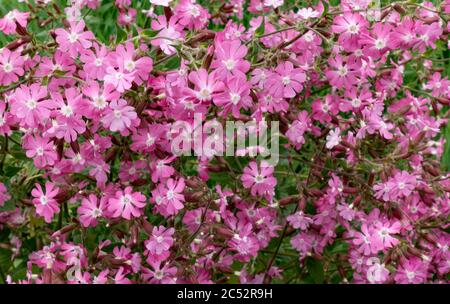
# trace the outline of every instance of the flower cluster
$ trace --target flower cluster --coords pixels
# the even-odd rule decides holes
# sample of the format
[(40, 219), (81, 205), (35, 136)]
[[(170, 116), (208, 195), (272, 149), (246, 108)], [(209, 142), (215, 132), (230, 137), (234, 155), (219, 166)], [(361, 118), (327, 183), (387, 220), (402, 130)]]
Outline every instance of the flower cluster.
[[(325, 0), (309, 2), (253, 0), (231, 0), (219, 5), (214, 1), (172, 0), (130, 1), (71, 0), (66, 7), (60, 7), (55, 0), (18, 1), (12, 11), (0, 11), (0, 253), (5, 282), (12, 283), (260, 283), (283, 282), (308, 283), (448, 283), (450, 271), (449, 231), (450, 199), (450, 153), (447, 146), (450, 97), (449, 62), (450, 2), (394, 2), (376, 9), (365, 0), (343, 0), (337, 5)], [(275, 164), (259, 153), (264, 147), (252, 146), (241, 150), (236, 157), (224, 156), (224, 145), (215, 146), (210, 153), (179, 156), (173, 150), (174, 143), (181, 135), (196, 141), (199, 132), (207, 138), (207, 130), (197, 130), (195, 115), (222, 125), (226, 122), (280, 122), (279, 162)], [(260, 128), (244, 128), (244, 135), (262, 133)], [(188, 131), (174, 128), (179, 121), (189, 125)]]

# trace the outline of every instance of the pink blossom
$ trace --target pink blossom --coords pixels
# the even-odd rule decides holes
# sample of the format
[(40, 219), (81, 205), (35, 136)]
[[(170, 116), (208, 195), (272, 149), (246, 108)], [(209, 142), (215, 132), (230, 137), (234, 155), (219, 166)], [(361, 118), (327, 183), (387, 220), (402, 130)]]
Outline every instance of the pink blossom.
[(54, 197), (59, 193), (59, 189), (55, 187), (53, 183), (49, 182), (46, 182), (45, 187), (45, 193), (40, 184), (35, 184), (36, 189), (35, 187), (31, 193), (34, 198), (31, 202), (35, 205), (37, 214), (44, 217), (46, 223), (50, 223), (52, 220), (55, 213), (59, 213), (60, 209), (57, 202)]
[(91, 41), (94, 37), (93, 33), (89, 31), (85, 31), (85, 24), (83, 20), (80, 20), (78, 23), (74, 22), (70, 22), (70, 31), (60, 28), (55, 30), (56, 37), (56, 41), (59, 45), (60, 50), (64, 52), (68, 52), (72, 57), (76, 57), (80, 54), (83, 54), (84, 50), (89, 48), (93, 45)]
[(95, 227), (98, 223), (98, 218), (101, 218), (106, 210), (106, 199), (102, 197), (100, 200), (94, 194), (90, 194), (87, 198), (82, 198), (81, 206), (77, 210), (80, 220), (81, 224), (85, 227)]
[(273, 176), (274, 167), (270, 165), (265, 161), (261, 161), (260, 166), (258, 166), (256, 162), (252, 161), (244, 170), (241, 179), (245, 188), (251, 188), (251, 195), (267, 196), (271, 197), (275, 186), (277, 184), (277, 180)]
[(132, 216), (134, 217), (138, 217), (142, 215), (142, 209), (146, 204), (146, 197), (139, 192), (133, 192), (132, 187), (128, 186), (130, 187), (126, 187), (124, 191), (117, 191), (114, 197), (111, 197), (108, 201), (108, 211), (110, 211), (112, 217), (122, 217), (128, 220), (130, 220)]
[(267, 80), (266, 85), (269, 89), (270, 93), (276, 96), (287, 98), (292, 98), (296, 96), (296, 94), (300, 93), (303, 87), (302, 85), (306, 80), (306, 76), (302, 70), (298, 68), (294, 68), (293, 64), (289, 60), (281, 63), (276, 67), (275, 72), (271, 74)]
[(117, 101), (115, 100), (109, 104), (104, 116), (101, 120), (105, 127), (114, 132), (119, 131), (122, 135), (126, 135), (129, 133), (129, 129), (135, 126), (139, 123), (139, 119), (136, 114), (135, 109), (127, 104), (126, 100), (121, 99)]

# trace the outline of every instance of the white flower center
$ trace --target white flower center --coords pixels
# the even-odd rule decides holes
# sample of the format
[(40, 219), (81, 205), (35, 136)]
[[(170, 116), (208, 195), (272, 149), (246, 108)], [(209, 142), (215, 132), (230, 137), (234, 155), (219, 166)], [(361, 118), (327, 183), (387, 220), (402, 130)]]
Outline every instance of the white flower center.
[(357, 34), (359, 31), (359, 26), (356, 24), (350, 24), (348, 28), (348, 31), (352, 34)]
[(77, 33), (72, 32), (70, 33), (68, 38), (70, 43), (75, 43), (78, 39), (79, 37)]
[(61, 107), (61, 112), (65, 117), (69, 117), (73, 115), (73, 110), (70, 105), (65, 105)]
[(257, 174), (254, 179), (256, 183), (262, 183), (264, 181), (264, 177), (262, 175), (258, 174)]
[(3, 65), (3, 69), (5, 73), (9, 73), (12, 72), (13, 68), (13, 65), (10, 63), (8, 62)]
[(234, 105), (237, 105), (240, 100), (241, 96), (238, 94), (234, 93), (230, 93), (230, 97), (231, 101)]
[(94, 97), (93, 103), (95, 108), (100, 109), (102, 109), (106, 107), (106, 100), (103, 96), (99, 96), (95, 98)]
[(386, 44), (385, 41), (381, 39), (377, 39), (375, 42), (375, 48), (379, 50), (383, 49), (384, 48)]
[(227, 70), (231, 71), (235, 66), (236, 64), (235, 60), (231, 59), (227, 59), (229, 60), (222, 60), (222, 62), (225, 66)]
[(131, 60), (130, 60), (126, 62), (125, 65), (125, 69), (130, 72), (134, 70), (136, 66), (135, 62)]
[(103, 59), (101, 58), (96, 58), (94, 61), (94, 65), (98, 67), (102, 66), (103, 62)]
[(204, 88), (199, 91), (201, 92), (198, 92), (197, 97), (201, 100), (207, 100), (211, 98), (211, 93), (209, 89), (208, 88)]
[(117, 110), (114, 110), (114, 114), (115, 118), (119, 119), (123, 116), (122, 115), (121, 111)]
[(338, 72), (339, 76), (343, 77), (344, 76), (348, 73), (348, 72), (347, 68), (345, 66), (341, 66), (340, 68), (339, 66)]
[(286, 76), (282, 78), (282, 82), (285, 86), (286, 85), (290, 84), (291, 81), (289, 76)]

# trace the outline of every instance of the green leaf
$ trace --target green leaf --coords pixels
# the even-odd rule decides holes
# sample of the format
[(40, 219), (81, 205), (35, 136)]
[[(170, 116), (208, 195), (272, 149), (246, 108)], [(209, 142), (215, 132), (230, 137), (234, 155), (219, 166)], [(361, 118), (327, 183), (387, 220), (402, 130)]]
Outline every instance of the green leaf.
[(143, 30), (140, 35), (145, 38), (151, 38), (156, 36), (160, 31), (161, 30), (157, 30), (145, 29), (147, 30)]
[(171, 58), (170, 58), (163, 67), (162, 69), (165, 70), (172, 70), (177, 69), (180, 67), (181, 63), (181, 59), (179, 56), (175, 56)]
[(5, 176), (10, 177), (11, 177), (15, 176), (18, 172), (22, 170), (22, 167), (8, 166), (5, 169)]
[(117, 29), (116, 44), (120, 44), (121, 43), (127, 39), (127, 34), (118, 24), (116, 28)]
[(312, 278), (316, 284), (320, 284), (324, 282), (324, 276), (323, 263), (320, 261), (309, 258), (306, 263), (307, 267), (308, 270), (311, 275)]

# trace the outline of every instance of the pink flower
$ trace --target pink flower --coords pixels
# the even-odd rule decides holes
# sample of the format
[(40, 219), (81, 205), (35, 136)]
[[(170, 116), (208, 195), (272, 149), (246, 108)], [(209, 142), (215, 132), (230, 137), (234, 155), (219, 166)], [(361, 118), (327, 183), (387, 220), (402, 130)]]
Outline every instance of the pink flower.
[(21, 85), (13, 94), (10, 101), (11, 105), (11, 113), (21, 120), (25, 126), (35, 127), (46, 122), (49, 118), (50, 112), (54, 107), (54, 103), (50, 100), (46, 100), (47, 94), (47, 88), (35, 83), (30, 86)]
[(210, 74), (204, 69), (202, 68), (197, 71), (191, 72), (188, 77), (190, 81), (195, 85), (194, 89), (187, 89), (186, 93), (199, 100), (200, 101), (208, 101), (212, 99), (215, 95), (224, 89), (224, 85), (222, 81), (219, 80), (218, 76), (214, 71)]
[(116, 88), (118, 92), (122, 93), (131, 88), (133, 82), (135, 78), (135, 72), (128, 72), (124, 66), (124, 62), (120, 61), (117, 69), (109, 65), (106, 70), (106, 75), (104, 76), (105, 86), (111, 85)]
[(215, 53), (215, 59), (210, 66), (217, 71), (218, 75), (223, 78), (230, 76), (237, 76), (244, 77), (246, 72), (250, 69), (250, 63), (244, 59), (246, 54), (248, 50), (246, 46), (242, 44), (239, 40), (234, 40), (232, 41), (224, 41), (216, 44)]
[(338, 33), (340, 34), (338, 39), (340, 44), (344, 47), (345, 50), (350, 51), (355, 50), (358, 46), (358, 40), (360, 36), (366, 29), (368, 25), (367, 21), (361, 14), (357, 13), (345, 13), (341, 16), (335, 16), (331, 30), (334, 33)]
[(153, 255), (160, 256), (167, 252), (170, 249), (174, 242), (173, 235), (176, 229), (172, 228), (167, 228), (163, 226), (153, 227), (152, 234), (149, 239), (145, 241), (145, 246), (148, 251)]
[(11, 126), (16, 123), (16, 119), (11, 113), (6, 111), (6, 107), (7, 107), (6, 103), (2, 101), (0, 101), (0, 135), (11, 135), (12, 131)]
[(98, 118), (98, 115), (102, 113), (108, 106), (108, 102), (114, 100), (118, 100), (120, 97), (120, 93), (116, 91), (113, 85), (107, 85), (101, 88), (98, 82), (90, 82), (83, 87), (82, 91), (85, 96), (89, 98), (88, 101), (88, 108), (85, 113), (86, 117), (91, 118)]
[(403, 258), (400, 267), (398, 268), (394, 278), (397, 283), (404, 284), (420, 284), (425, 282), (428, 277), (428, 268), (429, 268), (428, 264), (416, 257), (413, 257), (409, 259)]
[(253, 195), (266, 196), (271, 197), (274, 190), (275, 185), (277, 184), (277, 180), (273, 176), (274, 167), (270, 165), (264, 160), (260, 164), (259, 169), (256, 162), (252, 161), (244, 170), (241, 180), (245, 188), (251, 188), (251, 194)]
[(116, 191), (115, 197), (108, 199), (108, 211), (112, 212), (111, 217), (122, 217), (130, 221), (131, 216), (138, 217), (142, 215), (142, 208), (144, 208), (146, 204), (145, 202), (146, 200), (145, 196), (138, 192), (133, 192), (132, 187), (127, 186), (124, 191)]
[(83, 69), (89, 78), (95, 79), (102, 80), (106, 73), (107, 64), (106, 60), (108, 53), (108, 51), (105, 45), (100, 45), (94, 42), (93, 46), (95, 51), (89, 49), (85, 51), (85, 52), (81, 54), (80, 59), (84, 64)]
[(185, 183), (183, 177), (178, 180), (170, 178), (164, 183), (160, 183), (152, 193), (152, 200), (156, 205), (158, 212), (165, 216), (176, 215), (180, 210), (184, 208), (183, 201), (184, 203), (184, 195), (182, 194), (185, 187)]
[(385, 282), (389, 276), (389, 270), (384, 266), (386, 265), (382, 264), (378, 258), (374, 257), (375, 258), (370, 258), (366, 261), (366, 265), (369, 266), (366, 273), (367, 279), (369, 283), (376, 284), (380, 284)]
[(54, 165), (57, 159), (57, 153), (56, 153), (54, 144), (46, 137), (42, 137), (37, 134), (34, 136), (27, 136), (24, 140), (23, 146), (26, 151), (26, 156), (33, 159), (35, 166), (39, 168), (43, 168), (48, 165)]
[(217, 94), (213, 99), (215, 104), (219, 106), (224, 107), (220, 114), (225, 116), (231, 112), (235, 118), (239, 117), (241, 108), (248, 109), (252, 104), (252, 100), (250, 96), (250, 84), (243, 78), (234, 76), (228, 79), (225, 84), (224, 92)]
[(239, 231), (234, 234), (232, 238), (228, 242), (228, 244), (232, 250), (238, 252), (235, 256), (239, 261), (246, 262), (250, 261), (251, 257), (256, 257), (257, 253), (258, 253), (259, 247), (257, 240), (254, 236), (254, 234), (251, 223), (248, 223), (242, 227), (240, 227)]
[(361, 232), (354, 232), (354, 235), (353, 244), (359, 246), (358, 251), (367, 256), (373, 254), (377, 254), (378, 250), (377, 242), (371, 229), (365, 224), (363, 224), (361, 228)]
[(415, 176), (414, 175), (410, 175), (407, 171), (402, 171), (397, 173), (391, 181), (392, 185), (392, 191), (396, 196), (403, 197), (408, 197), (412, 192), (417, 184), (417, 181)]
[(330, 130), (326, 138), (327, 142), (326, 143), (326, 148), (331, 149), (338, 145), (341, 141), (341, 137), (340, 132), (341, 132), (339, 128), (335, 128), (334, 130)]
[(146, 56), (139, 58), (135, 58), (137, 57), (136, 52), (132, 43), (128, 41), (125, 45), (121, 45), (117, 46), (116, 51), (110, 54), (111, 61), (116, 63), (118, 66), (123, 65), (124, 69), (127, 73), (133, 73), (134, 78), (134, 82), (140, 86), (144, 81), (148, 80), (149, 75), (152, 69), (153, 62), (151, 58)]
[(4, 48), (0, 50), (0, 85), (8, 85), (14, 82), (18, 81), (19, 77), (24, 75), (24, 70), (23, 68), (24, 60), (19, 51), (11, 52), (8, 48)]
[(21, 27), (26, 28), (27, 26), (28, 17), (30, 16), (30, 12), (21, 12), (16, 9), (12, 9), (14, 10), (8, 12), (4, 17), (0, 19), (0, 29), (4, 34), (9, 35), (15, 33), (17, 28), (16, 21)]
[(129, 133), (129, 129), (133, 127), (138, 125), (140, 121), (133, 107), (128, 105), (126, 100), (121, 99), (117, 101), (115, 100), (110, 103), (106, 111), (104, 116), (101, 121), (105, 127), (114, 132), (119, 131), (124, 137)]
[(0, 207), (4, 205), (5, 202), (11, 199), (11, 197), (8, 192), (8, 190), (4, 184), (0, 182)]
[(270, 93), (277, 97), (292, 98), (296, 96), (296, 94), (300, 93), (303, 88), (302, 83), (306, 82), (306, 76), (300, 68), (294, 68), (293, 64), (289, 60), (281, 63), (276, 67), (275, 72), (271, 74), (267, 80), (266, 85)]
[(184, 26), (191, 30), (198, 30), (206, 27), (209, 21), (210, 16), (207, 9), (204, 8), (194, 0), (180, 0), (174, 10), (174, 15), (180, 18), (180, 23)]
[(55, 213), (59, 213), (60, 211), (59, 206), (56, 200), (54, 199), (58, 193), (59, 189), (55, 187), (53, 183), (49, 182), (46, 182), (45, 187), (45, 193), (40, 184), (36, 184), (34, 188), (31, 193), (34, 198), (32, 202), (36, 207), (36, 213), (41, 216), (43, 216), (46, 222), (50, 223)]
[(331, 85), (332, 85), (338, 88), (344, 88), (349, 89), (358, 82), (356, 77), (357, 75), (358, 66), (356, 62), (349, 59), (341, 57), (341, 55), (336, 55), (335, 59), (330, 57), (328, 61), (330, 67), (325, 73)]
[(180, 40), (183, 38), (182, 27), (179, 23), (179, 19), (174, 14), (170, 19), (168, 23), (165, 15), (161, 15), (156, 18), (158, 19), (152, 20), (151, 27), (153, 30), (157, 30), (159, 31), (155, 38), (157, 39), (152, 39), (151, 44), (155, 46), (159, 46), (166, 55), (170, 55), (176, 52), (174, 45), (177, 45), (176, 40)]
[(104, 213), (106, 210), (106, 201), (107, 201), (105, 197), (103, 197), (99, 200), (94, 194), (90, 194), (88, 198), (83, 198), (81, 205), (77, 210), (81, 224), (85, 227), (95, 227), (98, 223), (98, 218), (104, 217)]
[(364, 34), (362, 39), (359, 40), (360, 43), (364, 45), (363, 51), (365, 55), (370, 56), (375, 60), (380, 58), (385, 53), (389, 50), (389, 46), (391, 43), (390, 38), (390, 34), (392, 30), (392, 26), (388, 24), (376, 23), (373, 28), (370, 35)]
[(60, 28), (55, 30), (56, 37), (56, 41), (59, 45), (59, 49), (64, 52), (68, 52), (72, 57), (76, 57), (80, 54), (83, 54), (86, 49), (91, 48), (92, 44), (91, 40), (95, 38), (92, 32), (88, 31), (85, 31), (85, 24), (83, 20), (80, 20), (78, 23), (74, 22), (70, 22), (70, 31)]
[(287, 221), (291, 224), (291, 226), (295, 229), (307, 230), (309, 226), (313, 223), (313, 220), (308, 216), (303, 213), (303, 211), (299, 211), (287, 217)]
[(168, 165), (174, 161), (175, 157), (170, 157), (168, 158), (162, 159), (158, 159), (152, 162), (150, 166), (151, 170), (151, 176), (152, 182), (157, 183), (155, 182), (162, 181), (163, 181), (170, 177), (175, 173), (175, 169), (172, 166)]
[(390, 248), (391, 248), (395, 246), (399, 243), (398, 239), (395, 238), (390, 235), (393, 234), (398, 234), (400, 231), (401, 226), (400, 222), (396, 221), (392, 224), (391, 224), (387, 221), (379, 221), (374, 227), (374, 234), (377, 239), (378, 239), (380, 245), (380, 249), (385, 250), (383, 249)]
[(163, 138), (165, 131), (166, 131), (164, 127), (158, 124), (152, 124), (145, 128), (138, 128), (137, 133), (133, 133), (132, 138), (133, 141), (130, 147), (133, 151), (144, 152), (151, 152), (155, 150), (158, 142)]

